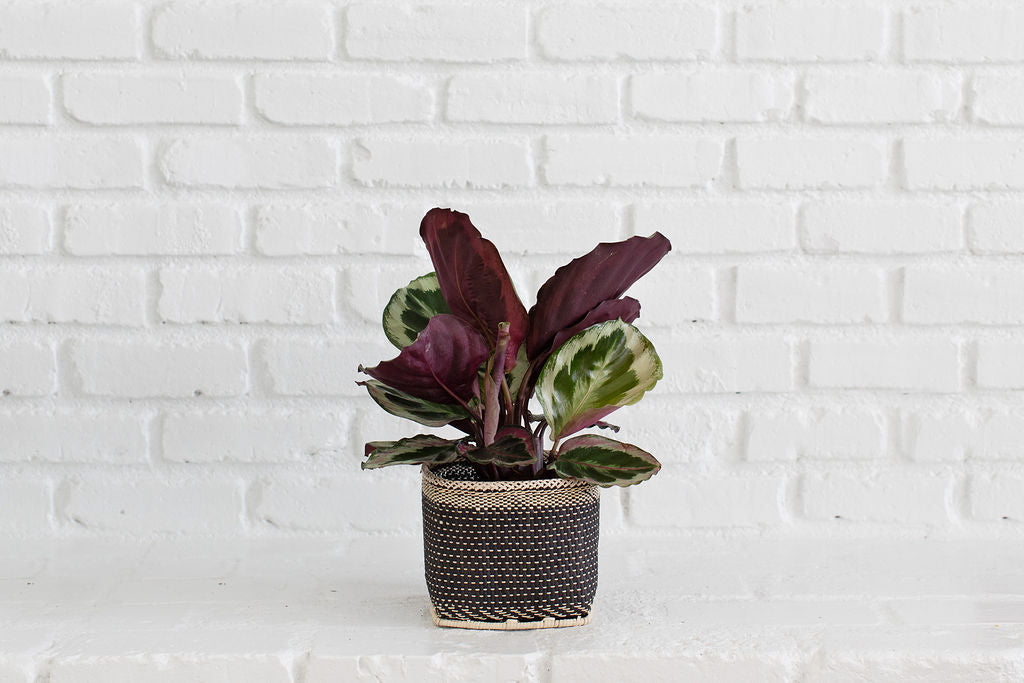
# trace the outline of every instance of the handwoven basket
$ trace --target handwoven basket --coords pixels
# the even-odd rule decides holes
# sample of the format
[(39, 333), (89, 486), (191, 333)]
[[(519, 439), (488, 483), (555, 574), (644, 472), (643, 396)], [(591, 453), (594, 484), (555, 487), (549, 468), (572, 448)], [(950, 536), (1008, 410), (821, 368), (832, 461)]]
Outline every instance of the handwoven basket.
[(424, 466), (422, 476), (425, 572), (435, 625), (476, 629), (530, 629), (581, 625), (587, 623), (598, 580), (599, 488), (578, 480), (550, 479), (526, 481), (459, 481), (442, 478)]

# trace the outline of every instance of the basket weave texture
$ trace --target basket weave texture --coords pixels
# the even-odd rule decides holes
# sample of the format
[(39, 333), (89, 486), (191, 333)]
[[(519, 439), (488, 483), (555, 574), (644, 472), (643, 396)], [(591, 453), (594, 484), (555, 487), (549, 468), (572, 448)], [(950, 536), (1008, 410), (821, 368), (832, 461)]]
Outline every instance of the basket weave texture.
[(439, 625), (483, 629), (517, 629), (568, 626), (586, 624), (597, 587), (599, 523), (599, 488), (581, 481), (558, 479), (489, 482), (449, 480), (439, 476), (424, 466), (422, 472), (425, 577), (433, 608), (434, 622)]

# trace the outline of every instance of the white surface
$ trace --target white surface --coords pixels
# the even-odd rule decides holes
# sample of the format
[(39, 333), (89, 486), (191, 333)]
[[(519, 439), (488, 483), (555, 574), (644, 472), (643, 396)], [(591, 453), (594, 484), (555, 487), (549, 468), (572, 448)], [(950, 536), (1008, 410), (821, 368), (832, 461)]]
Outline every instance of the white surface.
[(1024, 40), (1024, 5), (1014, 0), (800, 0), (512, 0), (504, 2), (285, 0), (56, 0), (0, 2), (0, 537), (86, 538), (107, 533), (148, 543), (162, 533), (258, 538), (279, 533), (413, 532), (418, 525), (415, 472), (359, 472), (363, 444), (422, 431), (380, 411), (356, 384), (356, 368), (394, 355), (380, 328), (381, 309), (395, 289), (431, 268), (416, 231), (424, 212), (438, 204), (466, 211), (502, 252), (525, 304), (555, 268), (599, 242), (663, 231), (674, 251), (630, 292), (644, 304), (640, 325), (664, 358), (665, 378), (649, 398), (610, 417), (623, 438), (658, 455), (664, 473), (634, 491), (605, 496), (606, 528), (629, 535), (652, 531), (732, 538), (755, 533), (821, 538), (1024, 538), (1021, 478), (1024, 465)]
[(811, 541), (753, 540), (730, 542), (651, 536), (629, 539), (613, 536), (602, 539), (599, 589), (590, 626), (529, 632), (485, 632), (435, 628), (429, 620), (419, 538), (387, 538), (123, 543), (98, 540), (10, 543), (0, 548), (0, 682), (138, 683), (181, 680), (307, 683), (356, 680), (421, 681), (737, 681), (1017, 681), (1024, 677), (1024, 547), (973, 541)]

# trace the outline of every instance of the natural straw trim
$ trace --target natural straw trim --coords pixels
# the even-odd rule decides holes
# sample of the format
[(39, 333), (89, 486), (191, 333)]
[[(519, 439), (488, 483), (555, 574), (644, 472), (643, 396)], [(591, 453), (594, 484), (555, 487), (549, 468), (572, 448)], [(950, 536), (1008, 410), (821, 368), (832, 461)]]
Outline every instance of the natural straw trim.
[(446, 479), (435, 474), (427, 465), (422, 465), (423, 482), (437, 487), (465, 491), (494, 492), (505, 492), (531, 490), (557, 490), (586, 489), (594, 487), (584, 480), (557, 478), (526, 480), (502, 481), (471, 481)]
[(430, 605), (430, 611), (435, 626), (459, 628), (474, 630), (529, 630), (578, 626), (589, 624), (590, 616), (571, 619), (555, 619), (550, 617), (537, 621), (520, 621), (513, 619), (509, 619), (503, 622), (483, 622), (463, 620), (444, 619), (439, 617), (433, 605)]

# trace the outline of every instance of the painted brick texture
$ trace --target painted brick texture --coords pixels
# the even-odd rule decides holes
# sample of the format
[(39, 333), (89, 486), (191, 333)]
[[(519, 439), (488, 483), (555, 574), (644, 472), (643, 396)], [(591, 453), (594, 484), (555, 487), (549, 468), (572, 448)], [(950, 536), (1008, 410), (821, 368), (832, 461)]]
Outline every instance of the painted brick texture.
[(661, 352), (666, 376), (649, 399), (612, 416), (624, 439), (651, 449), (667, 466), (651, 484), (603, 497), (609, 532), (720, 535), (898, 536), (905, 533), (1019, 539), (1023, 533), (1024, 400), (1024, 9), (1011, 2), (643, 2), (502, 3), (183, 0), (37, 3), (0, 3), (0, 536), (414, 534), (419, 526), (416, 470), (360, 472), (361, 443), (419, 432), (379, 411), (356, 383), (358, 368), (394, 354), (379, 328), (380, 310), (395, 288), (431, 268), (417, 236), (418, 220), (433, 205), (464, 209), (500, 248), (526, 304), (551, 270), (596, 243), (662, 231), (674, 250), (632, 293), (643, 301), (640, 323)]

